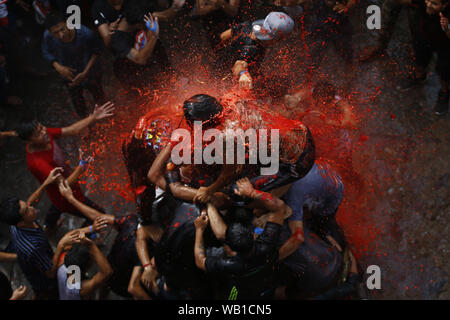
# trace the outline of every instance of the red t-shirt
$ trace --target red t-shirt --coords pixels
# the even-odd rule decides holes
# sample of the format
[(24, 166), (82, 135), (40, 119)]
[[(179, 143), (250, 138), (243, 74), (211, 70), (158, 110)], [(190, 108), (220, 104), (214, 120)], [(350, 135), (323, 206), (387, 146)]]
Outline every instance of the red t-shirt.
[[(54, 140), (61, 136), (62, 130), (61, 128), (47, 128), (47, 133), (49, 137), (51, 146), (50, 150), (41, 151), (30, 153), (28, 149), (28, 144), (26, 147), (26, 158), (29, 169), (39, 182), (42, 184), (54, 168), (61, 167), (64, 169), (63, 176), (68, 179), (72, 171), (61, 150)], [(51, 184), (46, 190), (49, 198), (53, 204), (60, 211), (74, 214), (78, 210), (70, 204), (60, 193), (57, 184)], [(77, 184), (72, 188), (75, 198), (82, 202), (85, 200), (84, 196), (77, 182)]]

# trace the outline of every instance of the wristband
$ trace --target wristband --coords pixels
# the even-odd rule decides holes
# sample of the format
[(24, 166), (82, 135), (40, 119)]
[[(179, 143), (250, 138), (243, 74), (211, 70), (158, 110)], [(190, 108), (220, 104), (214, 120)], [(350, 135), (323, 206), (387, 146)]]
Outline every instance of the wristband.
[(151, 31), (156, 33), (156, 32), (158, 29), (158, 22), (156, 21), (154, 21), (153, 26), (152, 28), (151, 23), (150, 21), (146, 21), (146, 28)]
[(248, 71), (246, 68), (244, 71), (243, 69), (240, 73), (239, 71), (239, 76), (243, 76), (242, 75), (249, 72)]
[(256, 234), (260, 235), (264, 230), (264, 229), (257, 227), (255, 227), (254, 232)]
[(79, 163), (79, 166), (83, 167), (89, 164), (89, 162), (85, 160), (81, 159)]
[(89, 227), (90, 233), (93, 233), (93, 225), (90, 225)]
[(143, 267), (144, 269), (152, 264), (150, 263), (143, 265)]

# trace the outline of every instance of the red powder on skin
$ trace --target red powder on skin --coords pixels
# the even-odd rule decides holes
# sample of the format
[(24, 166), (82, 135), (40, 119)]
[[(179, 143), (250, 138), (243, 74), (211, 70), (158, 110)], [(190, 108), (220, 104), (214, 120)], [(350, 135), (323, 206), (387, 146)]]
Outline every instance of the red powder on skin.
[[(127, 202), (134, 203), (136, 194), (140, 194), (143, 189), (134, 190), (130, 184), (129, 177), (122, 157), (122, 144), (124, 140), (129, 140), (131, 131), (137, 137), (142, 135), (151, 121), (155, 119), (163, 119), (170, 122), (170, 131), (178, 127), (187, 128), (181, 106), (184, 100), (198, 93), (205, 93), (219, 98), (225, 108), (223, 117), (238, 121), (243, 124), (243, 129), (252, 127), (255, 123), (249, 119), (245, 113), (241, 112), (236, 103), (243, 98), (251, 102), (245, 105), (250, 109), (256, 109), (261, 116), (261, 120), (266, 128), (278, 128), (282, 137), (301, 124), (299, 121), (288, 119), (274, 112), (277, 108), (270, 105), (258, 105), (252, 100), (256, 100), (251, 91), (240, 92), (236, 87), (231, 89), (220, 80), (210, 76), (205, 68), (195, 68), (192, 64), (189, 68), (191, 74), (189, 85), (181, 85), (174, 79), (160, 79), (168, 83), (167, 89), (157, 90), (141, 90), (141, 100), (115, 104), (121, 107), (116, 109), (114, 121), (105, 121), (96, 125), (93, 129), (88, 143), (84, 142), (86, 153), (95, 155), (95, 160), (81, 184), (92, 194), (101, 199), (99, 203), (105, 203), (105, 194), (108, 193), (108, 199), (114, 199), (110, 204), (118, 213)], [(372, 173), (364, 171), (366, 164), (362, 162), (360, 171), (364, 175), (365, 189), (361, 190), (351, 185), (354, 177), (350, 175), (343, 178), (345, 187), (344, 199), (337, 214), (337, 219), (344, 231), (352, 250), (358, 258), (373, 250), (377, 250), (376, 242), (382, 229), (377, 222), (376, 200), (373, 191), (378, 186)], [(293, 72), (293, 62), (287, 49), (283, 48), (280, 52), (281, 60), (279, 67), (280, 72)], [(298, 47), (304, 49), (302, 54), (308, 55), (305, 27), (300, 22), (300, 37), (298, 37)], [(376, 87), (366, 94), (365, 101), (361, 101), (361, 105), (374, 101), (381, 92), (381, 87)], [(305, 68), (306, 87), (310, 86), (312, 78), (318, 71)], [(361, 132), (356, 132), (355, 142), (360, 144), (368, 140), (369, 136)], [(354, 110), (362, 118), (376, 112), (367, 108), (363, 115), (357, 103)], [(338, 159), (319, 159), (330, 163), (334, 169), (343, 166)], [(315, 130), (322, 136), (327, 137), (330, 133), (325, 127)], [(118, 92), (116, 96), (120, 99), (124, 92)], [(268, 179), (261, 179), (259, 186), (265, 183)], [(295, 65), (296, 70), (300, 70), (300, 66)], [(350, 95), (358, 96), (357, 92)], [(173, 226), (179, 227), (179, 222)]]

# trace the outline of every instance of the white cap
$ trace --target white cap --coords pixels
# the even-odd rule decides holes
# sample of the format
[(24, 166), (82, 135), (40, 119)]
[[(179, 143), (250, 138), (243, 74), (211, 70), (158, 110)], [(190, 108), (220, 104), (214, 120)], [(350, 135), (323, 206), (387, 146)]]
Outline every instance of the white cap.
[(294, 21), (290, 16), (285, 13), (281, 12), (270, 12), (264, 20), (258, 20), (253, 23), (253, 32), (258, 40), (267, 40), (278, 39), (291, 33), (294, 27)]

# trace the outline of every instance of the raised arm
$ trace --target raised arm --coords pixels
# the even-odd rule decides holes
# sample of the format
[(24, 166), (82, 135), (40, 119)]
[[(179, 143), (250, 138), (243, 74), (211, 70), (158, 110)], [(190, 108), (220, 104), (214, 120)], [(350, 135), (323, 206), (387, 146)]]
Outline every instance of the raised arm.
[(194, 221), (194, 223), (196, 228), (196, 232), (194, 250), (195, 260), (196, 266), (200, 269), (204, 271), (206, 270), (206, 264), (205, 266), (206, 257), (204, 245), (203, 234), (205, 229), (208, 224), (209, 220), (207, 214), (203, 214)]
[(59, 182), (59, 190), (62, 196), (78, 210), (87, 218), (92, 221), (93, 221), (98, 217), (100, 217), (104, 215), (104, 214), (100, 212), (95, 209), (84, 204), (75, 198), (71, 189), (66, 180), (63, 180)]
[(147, 37), (147, 41), (142, 49), (138, 51), (134, 48), (131, 49), (127, 56), (128, 59), (139, 65), (145, 65), (152, 54), (156, 44), (158, 38), (159, 32), (158, 18), (153, 18), (150, 13), (147, 15), (145, 15), (145, 23), (149, 23), (151, 27), (150, 29), (147, 29), (146, 33)]
[(80, 296), (83, 298), (89, 297), (96, 289), (104, 285), (109, 277), (113, 274), (113, 270), (109, 263), (107, 259), (94, 242), (87, 238), (81, 233), (80, 238), (82, 244), (88, 246), (90, 250), (90, 254), (93, 258), (98, 268), (98, 271), (91, 279), (83, 281), (80, 292)]
[(252, 77), (248, 70), (248, 63), (245, 61), (241, 60), (237, 60), (233, 66), (232, 71), (233, 75), (237, 78), (239, 79), (239, 84), (241, 88), (245, 88), (252, 89), (253, 78)]
[(251, 183), (248, 178), (238, 180), (237, 183), (238, 189), (234, 191), (237, 195), (248, 198), (253, 199), (258, 201), (261, 206), (269, 212), (269, 217), (266, 221), (276, 223), (282, 225), (284, 220), (289, 214), (292, 210), (280, 199), (268, 193), (254, 189)]
[(68, 249), (68, 247), (76, 243), (77, 243), (81, 242), (80, 241), (79, 235), (80, 233), (78, 229), (69, 232), (65, 234), (63, 238), (61, 238), (57, 245), (55, 252), (52, 259), (52, 264), (51, 268), (45, 271), (45, 273), (48, 278), (54, 278), (56, 277), (56, 273), (59, 265), (59, 259), (62, 253)]
[(79, 178), (84, 172), (88, 166), (93, 160), (93, 158), (88, 156), (85, 160), (84, 158), (84, 154), (81, 148), (79, 150), (79, 164), (68, 178), (66, 179), (69, 186), (72, 187), (78, 182)]
[(216, 207), (209, 203), (208, 202), (207, 209), (207, 214), (210, 222), (211, 228), (214, 234), (218, 240), (224, 241), (227, 228), (227, 226), (224, 222)]
[(147, 177), (149, 181), (157, 186), (162, 189), (166, 191), (166, 182), (164, 176), (164, 172), (166, 163), (170, 156), (172, 148), (171, 142), (169, 142), (167, 146), (161, 151), (153, 162), (148, 172)]
[(62, 175), (63, 169), (58, 167), (59, 168), (54, 168), (50, 173), (46, 179), (32, 195), (28, 198), (27, 203), (30, 205), (36, 205), (40, 200), (43, 194), (43, 193), (49, 185), (56, 182), (60, 180), (62, 180)]
[(95, 122), (105, 118), (113, 115), (114, 107), (114, 103), (108, 102), (100, 107), (96, 105), (94, 109), (93, 113), (86, 118), (79, 121), (69, 126), (62, 129), (62, 136), (71, 136), (78, 135), (82, 131), (88, 127)]

